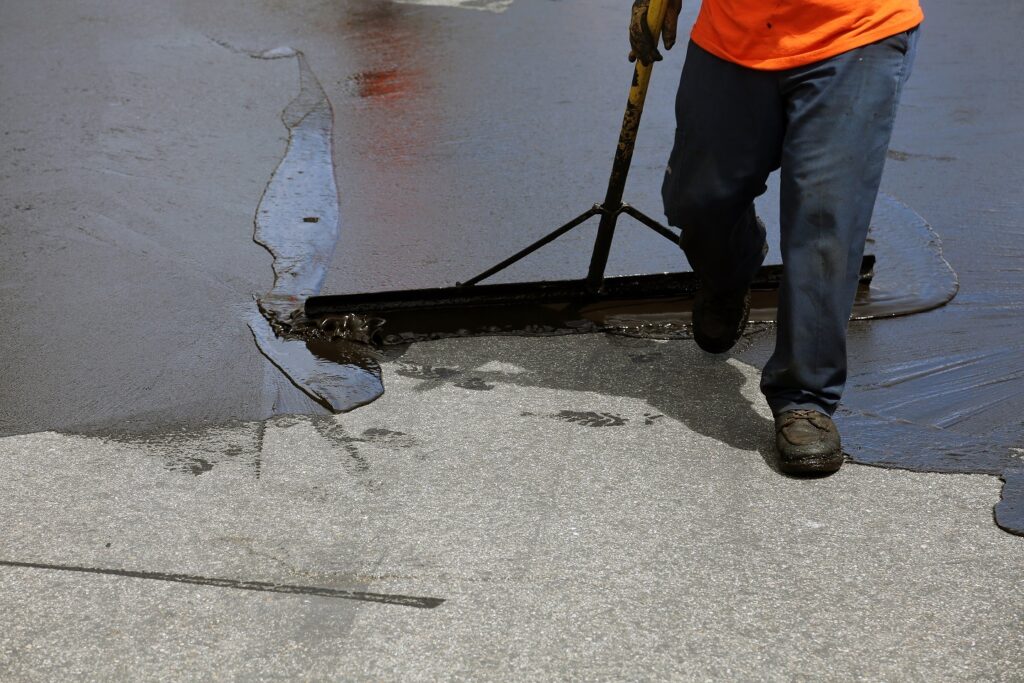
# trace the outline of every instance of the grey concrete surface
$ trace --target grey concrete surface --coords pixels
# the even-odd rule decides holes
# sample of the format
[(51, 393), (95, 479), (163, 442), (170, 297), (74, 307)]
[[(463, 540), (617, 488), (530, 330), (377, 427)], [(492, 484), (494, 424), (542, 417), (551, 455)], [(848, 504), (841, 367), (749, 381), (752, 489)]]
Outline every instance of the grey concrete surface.
[[(350, 414), (324, 418), (285, 418), (228, 427), (183, 441), (177, 435), (122, 441), (45, 433), (0, 439), (1, 560), (149, 571), (442, 598), (435, 610), (49, 570), (0, 567), (0, 595), (6, 619), (0, 663), (6, 678), (177, 679), (282, 678), (382, 680), (480, 679), (1021, 680), (1024, 604), (1020, 575), (1024, 544), (991, 524), (989, 506), (998, 484), (992, 477), (915, 474), (849, 465), (829, 480), (803, 481), (778, 476), (765, 462), (772, 434), (751, 365), (707, 358), (690, 344), (584, 336), (542, 340), (477, 340), (417, 345), (389, 364), (390, 388), (380, 401)], [(707, 386), (675, 382), (686, 375), (712, 377)]]

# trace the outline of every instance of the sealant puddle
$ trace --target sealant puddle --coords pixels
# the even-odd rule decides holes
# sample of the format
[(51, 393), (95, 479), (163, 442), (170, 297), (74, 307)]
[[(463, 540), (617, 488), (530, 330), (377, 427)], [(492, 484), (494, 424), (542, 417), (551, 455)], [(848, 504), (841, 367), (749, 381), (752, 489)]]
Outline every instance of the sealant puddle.
[(289, 132), (288, 150), (271, 177), (256, 212), (254, 240), (273, 254), (274, 288), (257, 300), (256, 308), (250, 312), (249, 325), (260, 351), (299, 388), (336, 413), (370, 402), (384, 393), (379, 364), (371, 349), (342, 341), (332, 342), (313, 333), (300, 313), (303, 300), (319, 293), (338, 239), (340, 220), (332, 150), (333, 110), (324, 90), (301, 52), (285, 47), (249, 55), (261, 59), (296, 58), (300, 76), (300, 93), (285, 107), (281, 117)]
[(862, 320), (896, 316), (928, 311), (946, 304), (956, 296), (959, 286), (957, 275), (943, 255), (939, 238), (924, 219), (909, 207), (889, 195), (881, 194), (876, 203), (866, 251), (876, 254), (878, 259), (874, 278), (869, 288), (863, 288), (858, 293), (853, 315), (853, 319)]
[(380, 396), (383, 390), (380, 365), (367, 346), (342, 340), (334, 341), (324, 339), (304, 338), (291, 331), (278, 335), (260, 312), (252, 312), (249, 324), (257, 344), (266, 357), (301, 389), (336, 411), (348, 410), (367, 404)]

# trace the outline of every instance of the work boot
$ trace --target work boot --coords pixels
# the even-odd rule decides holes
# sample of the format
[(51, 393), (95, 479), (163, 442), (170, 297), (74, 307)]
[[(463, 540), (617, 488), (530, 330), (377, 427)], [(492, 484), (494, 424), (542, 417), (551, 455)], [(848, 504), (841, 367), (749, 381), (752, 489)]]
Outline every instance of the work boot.
[(779, 468), (783, 473), (795, 475), (825, 475), (834, 473), (842, 466), (843, 458), (839, 432), (830, 417), (818, 411), (801, 409), (796, 409), (782, 412), (775, 416), (776, 436), (776, 444)]
[(692, 318), (694, 339), (700, 348), (710, 353), (724, 353), (733, 347), (742, 335), (747, 323), (750, 309), (750, 289), (746, 288), (722, 292), (714, 292), (701, 284), (695, 296)]

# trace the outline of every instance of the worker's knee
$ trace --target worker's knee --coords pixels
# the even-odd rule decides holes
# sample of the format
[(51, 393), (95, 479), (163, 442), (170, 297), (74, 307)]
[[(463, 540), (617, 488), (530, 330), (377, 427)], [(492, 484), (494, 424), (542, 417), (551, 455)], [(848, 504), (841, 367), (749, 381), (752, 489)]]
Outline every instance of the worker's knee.
[(730, 227), (746, 212), (756, 197), (766, 192), (765, 174), (741, 174), (728, 170), (714, 160), (695, 155), (696, 159), (684, 160), (673, 155), (665, 174), (662, 186), (662, 196), (666, 218), (670, 224), (678, 227), (711, 225), (717, 227)]
[(663, 188), (663, 198), (665, 214), (669, 224), (677, 227), (690, 226), (716, 226), (729, 227), (736, 223), (750, 207), (756, 193), (717, 185), (703, 184), (678, 185), (668, 180), (668, 173)]

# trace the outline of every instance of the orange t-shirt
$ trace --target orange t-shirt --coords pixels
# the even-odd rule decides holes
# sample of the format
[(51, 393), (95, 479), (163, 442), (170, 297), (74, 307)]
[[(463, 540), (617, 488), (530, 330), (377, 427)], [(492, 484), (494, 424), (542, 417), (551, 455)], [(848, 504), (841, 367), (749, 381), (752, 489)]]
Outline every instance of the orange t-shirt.
[(755, 69), (778, 70), (809, 64), (882, 39), (917, 26), (924, 19), (918, 0), (704, 0), (691, 34), (692, 40), (703, 49), (723, 59)]

